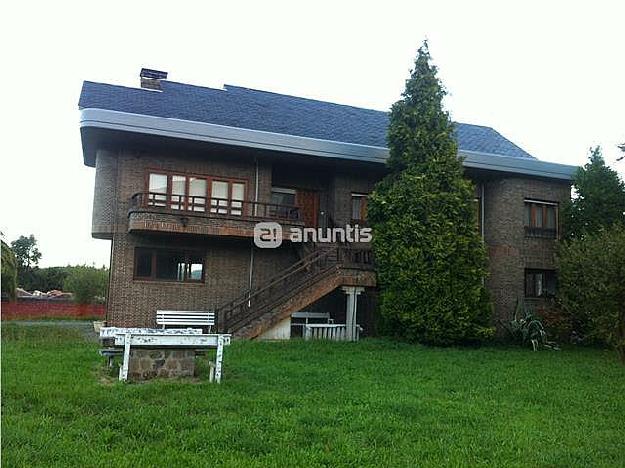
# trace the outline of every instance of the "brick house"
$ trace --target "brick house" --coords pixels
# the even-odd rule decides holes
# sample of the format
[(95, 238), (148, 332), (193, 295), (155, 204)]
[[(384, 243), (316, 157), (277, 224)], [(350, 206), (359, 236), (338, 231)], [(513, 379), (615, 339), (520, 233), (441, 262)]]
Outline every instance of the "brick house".
[[(355, 319), (370, 333), (374, 332), (376, 297), (375, 276), (368, 244), (291, 242), (286, 234), (290, 228), (331, 228), (348, 224), (366, 226), (366, 196), (385, 174), (387, 113), (227, 85), (221, 90), (168, 81), (166, 73), (143, 69), (140, 89), (85, 81), (79, 101), (84, 165), (96, 168), (92, 237), (111, 240), (111, 277), (107, 308), (107, 322), (120, 326), (154, 326), (156, 309), (217, 310), (219, 327), (244, 337), (289, 337), (292, 314), (302, 310), (329, 312), (338, 323)], [(519, 297), (536, 304), (544, 300), (555, 288), (554, 254), (559, 230), (558, 206), (569, 197), (573, 167), (538, 160), (489, 127), (458, 123), (457, 137), (467, 176), (475, 183), (479, 226), (489, 253), (490, 276), (486, 282), (495, 305), (496, 317), (507, 317)], [(276, 248), (258, 248), (253, 241), (255, 223), (266, 221), (281, 223), (283, 244)]]

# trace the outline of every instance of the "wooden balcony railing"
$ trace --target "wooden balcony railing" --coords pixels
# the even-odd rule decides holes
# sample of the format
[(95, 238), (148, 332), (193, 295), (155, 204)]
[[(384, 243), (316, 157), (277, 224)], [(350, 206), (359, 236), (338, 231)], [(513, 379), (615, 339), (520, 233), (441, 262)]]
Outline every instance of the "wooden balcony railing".
[(200, 216), (204, 215), (208, 217), (219, 216), (259, 218), (293, 222), (300, 221), (301, 217), (299, 207), (293, 206), (251, 201), (199, 196), (173, 195), (151, 192), (139, 192), (132, 196), (130, 202), (130, 210), (144, 209), (148, 210), (153, 209), (167, 211), (173, 213), (188, 213)]

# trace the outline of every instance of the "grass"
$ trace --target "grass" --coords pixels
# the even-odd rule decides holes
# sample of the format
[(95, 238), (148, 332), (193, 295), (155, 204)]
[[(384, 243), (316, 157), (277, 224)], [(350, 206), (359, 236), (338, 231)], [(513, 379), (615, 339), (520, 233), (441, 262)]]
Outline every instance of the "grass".
[(534, 353), (516, 348), (436, 349), (378, 340), (364, 340), (359, 343), (289, 342), (236, 342), (226, 350), (224, 382), (220, 385), (186, 381), (154, 381), (143, 384), (120, 384), (106, 377), (96, 343), (86, 341), (81, 331), (54, 326), (31, 327), (9, 323), (2, 328), (2, 466), (271, 466), (437, 466), (446, 465), (547, 466), (623, 466), (625, 459), (625, 370), (609, 351), (582, 349)]

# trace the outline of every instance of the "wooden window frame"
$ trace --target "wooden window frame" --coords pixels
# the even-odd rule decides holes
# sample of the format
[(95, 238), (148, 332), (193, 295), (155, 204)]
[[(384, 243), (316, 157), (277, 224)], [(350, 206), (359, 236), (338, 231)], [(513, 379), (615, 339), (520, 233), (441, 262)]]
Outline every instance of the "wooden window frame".
[[(555, 270), (549, 269), (541, 269), (529, 268), (524, 270), (524, 297), (532, 299), (542, 299), (554, 297), (556, 292), (540, 295), (536, 295), (535, 275), (540, 274), (544, 275), (545, 289), (546, 291), (547, 277), (548, 274), (553, 275), (553, 280), (557, 289), (557, 274)], [(532, 288), (533, 294), (528, 294), (528, 275), (532, 275), (534, 282)]]
[[(133, 280), (176, 283), (180, 283), (201, 284), (205, 282), (206, 266), (206, 252), (198, 249), (182, 249), (143, 247), (136, 247), (134, 251), (133, 270)], [(157, 257), (158, 253), (170, 253), (181, 254), (184, 258), (185, 266), (183, 280), (162, 279), (156, 277)], [(198, 256), (202, 257), (202, 278), (198, 280), (187, 278), (187, 268), (190, 256)], [(145, 252), (149, 252), (151, 256), (151, 276), (137, 276), (139, 254)]]
[(474, 196), (473, 201), (476, 206), (477, 212), (477, 220), (476, 218), (477, 223), (476, 226), (481, 237), (483, 237), (484, 233), (483, 218), (483, 213), (482, 198), (480, 197), (475, 197)]
[[(525, 199), (524, 204), (523, 219), (525, 234), (526, 237), (538, 238), (559, 239), (559, 205), (557, 202), (551, 201), (532, 199)], [(547, 223), (547, 206), (553, 206), (555, 219), (554, 222), (555, 225), (553, 229), (545, 227)], [(536, 226), (536, 222), (538, 211), (538, 207), (540, 207), (541, 227)], [(529, 226), (526, 222), (526, 208), (528, 204), (530, 208), (530, 213)]]
[[(350, 222), (353, 224), (367, 224), (368, 205), (368, 201), (369, 193), (353, 192), (350, 195)], [(362, 216), (359, 219), (353, 218), (353, 204), (354, 198), (359, 198), (364, 199), (364, 204), (365, 205), (361, 205), (361, 213), (358, 215)], [(363, 218), (362, 215), (363, 206), (364, 206), (365, 215)]]
[[(149, 194), (150, 190), (149, 184), (150, 174), (155, 174), (167, 176), (166, 208), (178, 212), (220, 214), (210, 212), (210, 203), (212, 196), (212, 185), (213, 181), (227, 182), (228, 186), (228, 216), (233, 209), (230, 205), (232, 201), (240, 201), (232, 199), (232, 187), (233, 183), (241, 183), (244, 187), (243, 200), (240, 200), (242, 204), (240, 215), (231, 215), (234, 216), (246, 216), (245, 209), (248, 198), (249, 179), (232, 177), (210, 175), (191, 172), (177, 171), (172, 171), (154, 168), (147, 168), (144, 179), (145, 191)], [(204, 196), (206, 201), (205, 211), (195, 211), (189, 209), (189, 178), (196, 178), (206, 180), (206, 192)], [(185, 177), (185, 194), (182, 196), (184, 201), (183, 208), (173, 208), (173, 205), (178, 205), (181, 203), (174, 203), (171, 196), (180, 196), (172, 194), (172, 180), (173, 176), (178, 176)], [(155, 205), (150, 205), (149, 195), (148, 194), (147, 201), (148, 206), (157, 206)]]

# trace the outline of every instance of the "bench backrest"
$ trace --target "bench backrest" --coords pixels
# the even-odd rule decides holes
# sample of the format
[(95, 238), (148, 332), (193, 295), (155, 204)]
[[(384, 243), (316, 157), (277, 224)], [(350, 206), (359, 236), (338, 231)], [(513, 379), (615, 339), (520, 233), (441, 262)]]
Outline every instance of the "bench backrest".
[(164, 326), (163, 328), (168, 325), (196, 326), (203, 327), (211, 327), (215, 325), (215, 313), (210, 311), (177, 311), (157, 310), (156, 324)]
[(294, 312), (291, 316), (292, 318), (311, 319), (324, 319), (329, 320), (330, 318), (330, 313), (326, 312), (316, 312), (300, 311), (298, 312)]

